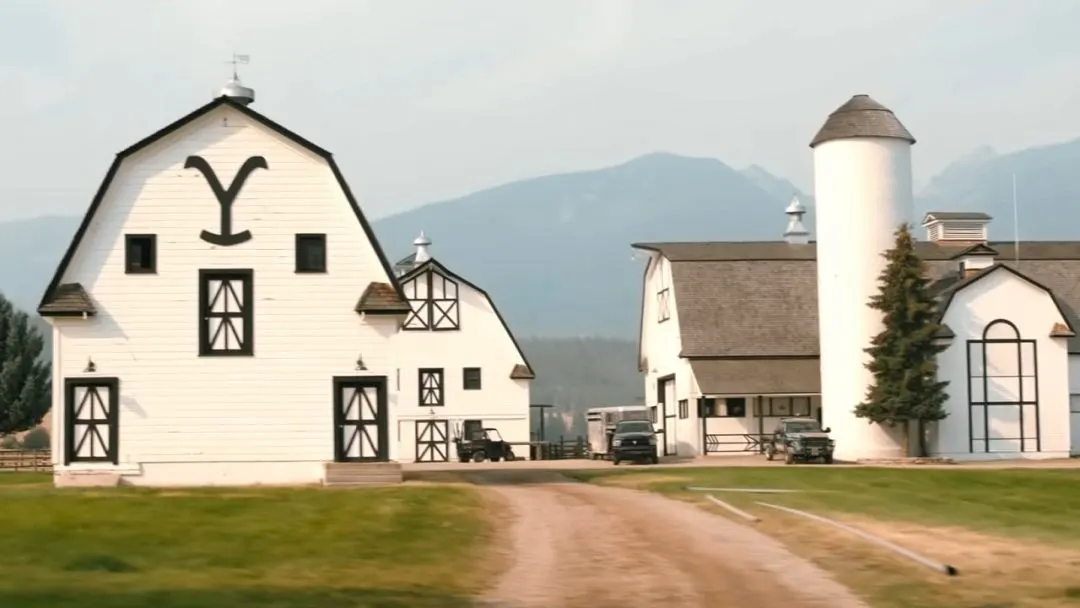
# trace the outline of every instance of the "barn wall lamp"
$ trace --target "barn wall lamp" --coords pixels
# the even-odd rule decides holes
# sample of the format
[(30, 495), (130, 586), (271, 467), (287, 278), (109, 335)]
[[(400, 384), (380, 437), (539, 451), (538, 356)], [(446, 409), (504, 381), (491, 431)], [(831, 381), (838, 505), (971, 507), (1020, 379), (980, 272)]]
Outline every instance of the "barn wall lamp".
[(92, 359), (92, 358), (88, 357), (88, 361), (83, 371), (85, 373), (92, 373), (96, 372), (96, 365)]
[(362, 353), (357, 356), (355, 370), (358, 371), (367, 371), (367, 367), (364, 362), (362, 357)]

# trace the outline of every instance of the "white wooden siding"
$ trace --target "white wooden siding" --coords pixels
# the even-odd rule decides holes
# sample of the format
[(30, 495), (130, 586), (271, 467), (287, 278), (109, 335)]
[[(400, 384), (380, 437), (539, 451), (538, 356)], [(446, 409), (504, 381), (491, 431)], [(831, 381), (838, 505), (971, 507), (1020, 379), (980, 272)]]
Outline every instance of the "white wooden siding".
[[(955, 294), (943, 320), (955, 334), (947, 350), (939, 356), (939, 377), (950, 381), (946, 390), (950, 397), (945, 406), (949, 416), (931, 427), (931, 445), (936, 455), (965, 460), (979, 460), (999, 458), (1055, 458), (1068, 456), (1070, 449), (1069, 397), (1070, 393), (1069, 360), (1065, 338), (1049, 338), (1053, 325), (1064, 321), (1053, 300), (1045, 291), (1004, 269), (998, 269)], [(998, 319), (1007, 319), (1019, 329), (1021, 339), (1035, 339), (1039, 375), (1025, 383), (1032, 386), (1037, 380), (1041, 452), (971, 453), (969, 427), (972, 422), (981, 423), (982, 419), (970, 412), (968, 378), (968, 340), (980, 340), (987, 325)], [(1011, 431), (999, 425), (991, 424), (991, 438)], [(1034, 419), (1032, 414), (1029, 421), (1029, 429)]]
[[(55, 318), (55, 379), (79, 377), (89, 358), (96, 364), (96, 375), (120, 378), (120, 468), (143, 471), (132, 483), (221, 483), (318, 481), (322, 462), (332, 460), (333, 376), (388, 375), (392, 388), (395, 371), (408, 356), (395, 348), (396, 318), (361, 317), (352, 310), (368, 282), (390, 280), (325, 161), (227, 107), (218, 109), (124, 161), (61, 281), (81, 283), (94, 297), (99, 314), (87, 320)], [(198, 271), (215, 268), (254, 270), (254, 357), (198, 357)], [(219, 206), (201, 172), (183, 167), (187, 155), (202, 155), (227, 188), (239, 166), (251, 155), (264, 155), (269, 167), (251, 174), (233, 206), (233, 230), (251, 230), (253, 239), (234, 247), (216, 247), (199, 239), (200, 230), (219, 231)], [(294, 274), (295, 233), (327, 233), (328, 274)], [(124, 233), (157, 234), (157, 274), (124, 274)], [(54, 391), (54, 412), (63, 412), (63, 390)], [(202, 462), (202, 468), (182, 471), (180, 464)], [(359, 354), (369, 370), (354, 371)], [(392, 389), (388, 398), (391, 411), (398, 400)], [(64, 445), (58, 431), (55, 448)], [(55, 430), (64, 429), (60, 415)]]
[[(678, 356), (681, 349), (681, 337), (679, 333), (679, 320), (669, 260), (653, 252), (646, 272), (642, 307), (641, 330), (641, 358), (648, 364), (644, 376), (644, 403), (649, 406), (659, 406), (658, 379), (675, 374), (674, 386), (668, 389), (667, 413), (676, 417), (667, 419), (669, 437), (660, 436), (658, 449), (662, 455), (666, 441), (670, 450), (680, 450), (681, 425), (677, 416), (679, 400), (687, 397), (686, 384), (689, 380), (689, 366)], [(664, 288), (668, 289), (666, 300), (668, 314), (666, 320), (661, 321), (658, 293)], [(658, 407), (656, 425), (658, 430), (664, 427), (665, 421), (663, 408)]]
[[(399, 420), (429, 419), (433, 418), (451, 420), (480, 419), (488, 426), (499, 429), (505, 440), (512, 442), (527, 442), (530, 438), (530, 380), (512, 380), (509, 375), (516, 364), (524, 364), (512, 338), (495, 313), (492, 303), (484, 294), (459, 281), (458, 288), (458, 317), (461, 329), (442, 331), (418, 330), (401, 331), (395, 338), (396, 348), (407, 356), (411, 366), (403, 368), (393, 387), (398, 396), (394, 413)], [(443, 406), (420, 406), (419, 369), (434, 368), (443, 370)], [(415, 441), (413, 425), (409, 423), (399, 427), (406, 430), (399, 437), (396, 458), (403, 463), (415, 459)], [(477, 367), (481, 369), (481, 390), (465, 390), (463, 384), (464, 368)], [(528, 456), (525, 448), (518, 448), (517, 456)], [(412, 292), (407, 284), (402, 286), (408, 295)], [(419, 281), (425, 282), (424, 275), (420, 275)]]

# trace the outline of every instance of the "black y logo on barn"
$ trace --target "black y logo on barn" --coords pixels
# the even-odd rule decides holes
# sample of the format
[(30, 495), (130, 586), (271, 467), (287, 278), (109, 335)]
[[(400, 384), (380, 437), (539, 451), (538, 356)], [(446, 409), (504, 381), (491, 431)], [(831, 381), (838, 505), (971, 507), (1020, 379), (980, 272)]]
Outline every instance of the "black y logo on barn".
[(240, 168), (227, 191), (223, 188), (213, 169), (206, 160), (199, 156), (189, 156), (185, 162), (184, 168), (194, 168), (203, 174), (220, 206), (220, 232), (216, 234), (205, 230), (201, 232), (200, 237), (205, 241), (215, 245), (224, 246), (231, 246), (240, 244), (253, 238), (250, 231), (246, 230), (236, 233), (232, 233), (232, 205), (247, 179), (254, 170), (259, 168), (268, 169), (267, 160), (262, 156), (253, 156), (248, 158)]

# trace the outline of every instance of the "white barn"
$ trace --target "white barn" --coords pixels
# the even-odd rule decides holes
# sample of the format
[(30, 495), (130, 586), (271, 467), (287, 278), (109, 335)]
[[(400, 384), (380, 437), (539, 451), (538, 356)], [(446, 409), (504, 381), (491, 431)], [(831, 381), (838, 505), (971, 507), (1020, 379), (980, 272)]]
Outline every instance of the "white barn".
[[(436, 462), (454, 459), (452, 439), (461, 435), (466, 428), (496, 429), (504, 440), (525, 445), (530, 439), (530, 384), (534, 374), (507, 324), (486, 292), (430, 256), (431, 241), (422, 233), (414, 242), (417, 251), (396, 263), (395, 270), (410, 307), (396, 340), (396, 347), (411, 353), (417, 369), (416, 377), (400, 387), (398, 406), (395, 411), (401, 448), (398, 456), (401, 461)], [(528, 449), (516, 449), (516, 456), (528, 457)]]
[[(832, 429), (838, 460), (893, 458), (903, 453), (898, 436), (852, 415), (870, 382), (864, 349), (881, 327), (880, 314), (866, 306), (884, 262), (880, 254), (891, 245), (894, 227), (913, 213), (910, 152), (914, 139), (887, 108), (860, 94), (832, 113), (813, 142), (818, 242), (810, 242), (801, 221), (806, 209), (795, 199), (788, 208), (789, 223), (782, 242), (639, 243), (632, 246), (648, 258), (643, 281), (638, 367), (645, 373), (646, 399), (664, 436), (665, 454), (696, 455), (756, 452), (782, 416), (814, 416)], [(932, 455), (962, 460), (1059, 458), (1080, 454), (1080, 316), (1080, 242), (989, 242), (986, 213), (932, 212), (921, 218), (927, 237), (915, 243), (941, 300), (942, 342), (949, 347), (939, 357), (939, 377), (949, 381), (948, 418), (928, 428), (928, 446)]]
[[(456, 333), (401, 331), (414, 308), (331, 154), (248, 107), (255, 95), (234, 80), (214, 100), (118, 153), (42, 298), (38, 312), (51, 323), (53, 335), (53, 473), (58, 484), (81, 483), (98, 475), (136, 485), (288, 484), (325, 482), (330, 468), (415, 460), (418, 427), (398, 420), (418, 421), (417, 385), (421, 367), (442, 366), (450, 377), (461, 375), (463, 367), (482, 367), (485, 378), (478, 414), (493, 414), (488, 402), (505, 403), (503, 414), (527, 418), (530, 369), (513, 340), (490, 305), (463, 291), (459, 307), (462, 323)], [(464, 406), (454, 416), (471, 416)]]

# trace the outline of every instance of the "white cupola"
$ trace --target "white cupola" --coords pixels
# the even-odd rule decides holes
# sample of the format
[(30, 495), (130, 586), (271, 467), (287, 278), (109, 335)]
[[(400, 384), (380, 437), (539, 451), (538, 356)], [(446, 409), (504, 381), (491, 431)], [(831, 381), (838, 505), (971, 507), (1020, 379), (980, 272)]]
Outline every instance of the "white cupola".
[(806, 213), (806, 209), (799, 199), (797, 195), (794, 195), (785, 211), (788, 217), (788, 223), (784, 235), (785, 241), (792, 244), (805, 244), (809, 242), (809, 234), (803, 223), (803, 217)]
[(414, 260), (414, 264), (418, 265), (432, 258), (427, 248), (431, 245), (431, 241), (422, 230), (418, 237), (413, 242), (415, 249)]

